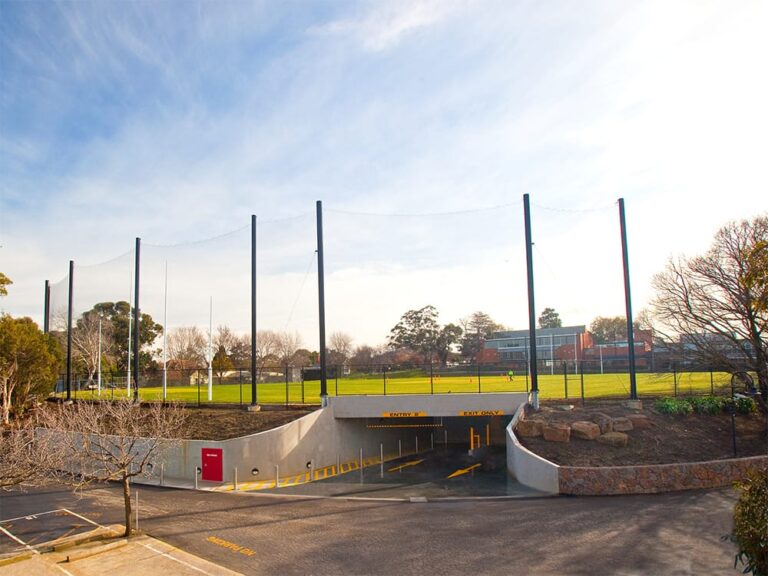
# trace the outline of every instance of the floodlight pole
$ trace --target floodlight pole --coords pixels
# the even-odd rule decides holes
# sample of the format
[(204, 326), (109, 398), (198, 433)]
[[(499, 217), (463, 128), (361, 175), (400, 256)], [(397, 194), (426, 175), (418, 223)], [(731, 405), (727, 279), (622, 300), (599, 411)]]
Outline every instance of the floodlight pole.
[(628, 342), (629, 363), (630, 377), (630, 398), (634, 400), (638, 399), (637, 392), (636, 371), (633, 328), (633, 319), (631, 301), (630, 280), (629, 275), (628, 252), (625, 217), (624, 198), (618, 199), (619, 207), (623, 265), (625, 293), (626, 315)]
[(133, 349), (134, 385), (133, 395), (135, 403), (139, 401), (140, 360), (140, 257), (141, 239), (137, 236), (135, 247), (135, 278), (134, 313)]
[(167, 334), (168, 330), (167, 315), (168, 276), (168, 270), (167, 259), (165, 263), (164, 294), (164, 307), (163, 330), (163, 363), (162, 386), (162, 398), (165, 402), (167, 398)]
[(98, 336), (98, 354), (97, 377), (97, 390), (98, 396), (100, 396), (101, 390), (102, 375), (101, 371), (102, 365), (102, 320), (101, 313), (99, 313)]
[(44, 311), (43, 326), (44, 334), (48, 334), (50, 325), (49, 323), (50, 309), (50, 285), (48, 280), (45, 280), (44, 305)]
[(251, 406), (258, 406), (257, 389), (257, 303), (256, 292), (257, 288), (256, 281), (257, 261), (256, 257), (257, 241), (257, 219), (256, 215), (251, 215), (251, 224), (252, 228), (251, 233), (251, 367), (251, 392), (252, 396)]
[(321, 402), (324, 406), (327, 401), (327, 374), (326, 370), (327, 366), (325, 332), (325, 305), (324, 282), (324, 263), (323, 240), (322, 215), (322, 201), (318, 200), (316, 203), (317, 227), (318, 280), (319, 308), (319, 334), (321, 383), (320, 390)]
[(213, 351), (212, 332), (212, 295), (210, 298), (209, 325), (209, 332), (208, 355), (209, 360), (208, 373), (208, 402), (212, 402), (213, 369), (212, 366), (214, 355)]
[(536, 328), (533, 266), (531, 224), (529, 194), (524, 194), (523, 198), (524, 204), (525, 233), (526, 251), (528, 293), (529, 323), (529, 346), (530, 350), (529, 361), (529, 365), (531, 377), (531, 396), (533, 408), (538, 410), (539, 404), (538, 372), (537, 365)]
[(66, 370), (66, 401), (71, 401), (71, 379), (72, 357), (72, 322), (73, 300), (73, 285), (74, 263), (71, 259), (69, 265), (68, 292), (68, 310), (67, 333), (67, 347)]

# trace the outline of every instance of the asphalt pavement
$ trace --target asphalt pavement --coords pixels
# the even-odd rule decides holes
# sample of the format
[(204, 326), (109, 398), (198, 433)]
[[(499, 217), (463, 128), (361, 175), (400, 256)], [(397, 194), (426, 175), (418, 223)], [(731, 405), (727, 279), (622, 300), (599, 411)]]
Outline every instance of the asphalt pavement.
[[(696, 491), (644, 496), (443, 501), (420, 503), (330, 498), (290, 498), (250, 493), (232, 494), (140, 487), (140, 529), (176, 547), (243, 574), (389, 575), (430, 574), (611, 574), (622, 575), (733, 574), (734, 545), (721, 539), (732, 527), (731, 514), (736, 495), (732, 490)], [(65, 489), (1, 494), (0, 499), (0, 520), (64, 507), (101, 523), (119, 522), (122, 516), (122, 498), (118, 487), (100, 486), (85, 490), (78, 499)]]

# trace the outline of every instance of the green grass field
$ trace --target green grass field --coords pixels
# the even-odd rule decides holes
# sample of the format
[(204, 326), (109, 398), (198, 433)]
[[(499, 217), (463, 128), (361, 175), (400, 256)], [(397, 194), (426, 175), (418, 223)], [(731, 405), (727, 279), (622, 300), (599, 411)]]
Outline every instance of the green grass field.
[[(383, 377), (346, 377), (328, 380), (328, 392), (330, 396), (398, 394), (521, 392), (527, 391), (526, 376), (515, 376), (511, 382), (503, 375), (482, 375), (479, 384), (477, 376), (435, 376), (430, 383), (430, 376), (387, 377), (385, 392)], [(676, 375), (677, 384), (672, 373), (637, 373), (638, 394), (642, 396), (688, 395), (693, 394), (724, 393), (726, 388), (730, 391), (730, 374), (723, 372), (683, 372)], [(318, 380), (303, 383), (259, 383), (257, 389), (257, 401), (263, 404), (319, 404), (320, 386)], [(584, 398), (607, 397), (629, 397), (629, 374), (584, 374)], [(539, 374), (540, 399), (581, 399), (581, 381), (579, 375), (568, 375), (566, 393), (566, 381), (562, 374)], [(218, 384), (214, 381), (212, 403), (251, 403), (251, 384)], [(199, 389), (195, 386), (168, 386), (166, 399), (188, 403), (208, 403), (207, 384), (204, 380)], [(158, 387), (140, 387), (141, 400), (152, 401), (162, 400), (162, 390)], [(126, 389), (103, 389), (100, 398), (126, 397)], [(72, 391), (76, 398), (98, 398), (96, 391)]]

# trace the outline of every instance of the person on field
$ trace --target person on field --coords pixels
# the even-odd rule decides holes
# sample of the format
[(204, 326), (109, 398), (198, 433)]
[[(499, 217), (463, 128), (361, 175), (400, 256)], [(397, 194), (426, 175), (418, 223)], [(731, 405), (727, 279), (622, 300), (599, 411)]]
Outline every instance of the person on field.
[(513, 370), (509, 370), (507, 374), (508, 375), (508, 379), (511, 383), (512, 380), (513, 382), (514, 374)]

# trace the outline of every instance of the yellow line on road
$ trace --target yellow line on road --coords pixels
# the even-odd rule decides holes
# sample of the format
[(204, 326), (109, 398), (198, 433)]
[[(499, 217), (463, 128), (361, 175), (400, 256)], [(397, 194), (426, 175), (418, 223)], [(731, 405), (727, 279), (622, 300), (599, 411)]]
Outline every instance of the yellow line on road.
[(424, 462), (424, 458), (419, 460), (412, 461), (402, 464), (402, 465), (391, 468), (387, 471), (392, 472), (393, 472), (401, 470), (405, 468), (415, 466), (423, 462)]
[(468, 473), (474, 469), (479, 467), (483, 464), (479, 463), (478, 463), (464, 469), (460, 469), (447, 476), (447, 479), (449, 479)]

